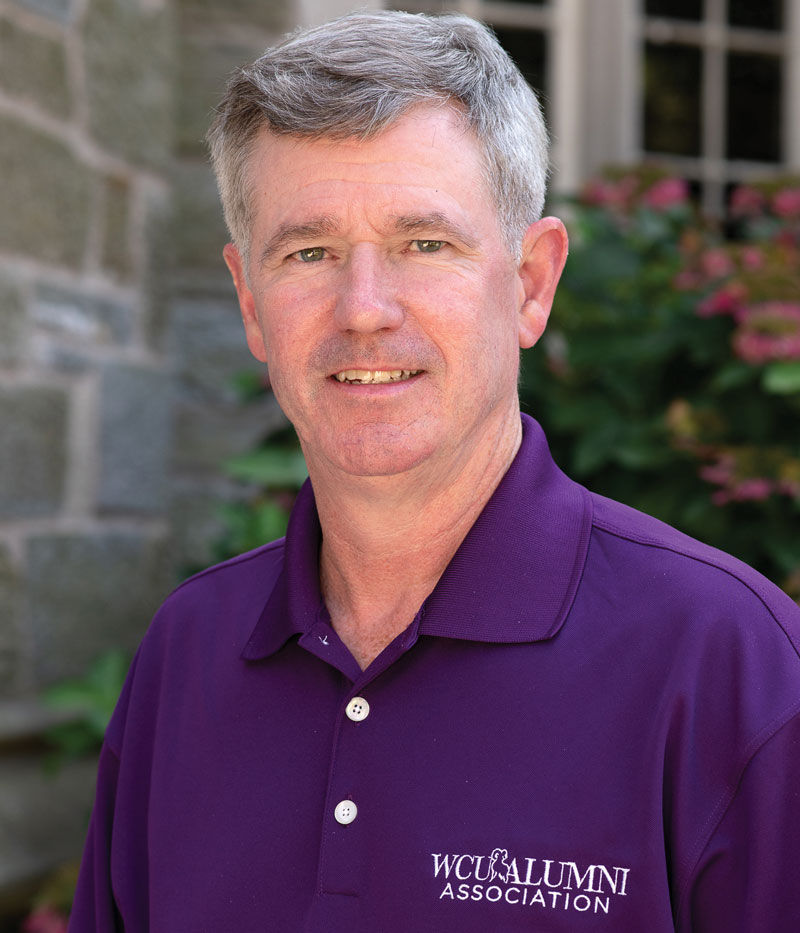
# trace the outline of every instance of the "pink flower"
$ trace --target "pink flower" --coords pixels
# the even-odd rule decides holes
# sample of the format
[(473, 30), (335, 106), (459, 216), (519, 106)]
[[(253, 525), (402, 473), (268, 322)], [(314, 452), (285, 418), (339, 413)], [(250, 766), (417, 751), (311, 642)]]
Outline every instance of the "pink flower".
[(796, 232), (787, 228), (785, 228), (778, 231), (774, 238), (773, 242), (779, 246), (792, 250), (800, 245), (800, 235)]
[(730, 498), (734, 501), (763, 501), (769, 497), (773, 490), (773, 485), (770, 480), (762, 477), (756, 477), (743, 480), (735, 486), (733, 488), (730, 493)]
[(677, 274), (673, 280), (673, 285), (677, 290), (684, 291), (690, 291), (700, 287), (703, 283), (702, 277), (695, 271), (690, 269), (683, 269)]
[(717, 279), (726, 277), (730, 275), (734, 272), (734, 264), (728, 253), (723, 249), (718, 248), (705, 251), (701, 258), (701, 263), (703, 270), (709, 279)]
[(66, 933), (67, 929), (67, 920), (61, 914), (50, 907), (42, 907), (34, 910), (24, 921), (21, 929), (21, 933)]
[(585, 186), (582, 196), (584, 202), (594, 206), (603, 207), (611, 209), (626, 209), (636, 184), (635, 178), (631, 176), (626, 176), (616, 182), (603, 179), (593, 179)]
[(616, 203), (617, 199), (616, 187), (610, 183), (602, 180), (593, 180), (588, 183), (583, 192), (582, 197), (585, 202), (591, 205), (605, 207)]
[(734, 314), (741, 308), (746, 297), (746, 290), (740, 283), (732, 283), (719, 289), (700, 303), (697, 308), (697, 314), (702, 317), (708, 317), (725, 314)]
[(688, 199), (688, 186), (685, 180), (676, 178), (665, 178), (658, 181), (645, 191), (642, 196), (642, 203), (646, 206), (658, 210), (665, 210), (672, 207), (685, 204)]
[(734, 352), (742, 359), (753, 364), (761, 364), (774, 360), (787, 360), (800, 359), (800, 305), (787, 302), (766, 302), (743, 310), (737, 315), (740, 325), (733, 337)]
[(718, 461), (717, 463), (708, 465), (701, 467), (699, 474), (700, 478), (707, 482), (722, 486), (726, 486), (731, 481), (733, 474), (732, 464), (725, 463)]
[(734, 482), (733, 477), (729, 475), (722, 484), (723, 488), (719, 489), (712, 494), (712, 503), (717, 506), (722, 506), (731, 502), (764, 501), (775, 492), (782, 492), (781, 488), (768, 478), (764, 477), (750, 477)]
[(779, 216), (787, 219), (791, 219), (800, 217), (800, 187), (782, 189), (773, 196), (772, 205), (773, 211)]
[(733, 192), (730, 203), (730, 210), (732, 215), (738, 217), (756, 216), (763, 212), (765, 204), (765, 198), (759, 191), (751, 187), (744, 185), (736, 188)]
[(731, 495), (725, 490), (718, 490), (712, 494), (711, 499), (712, 503), (717, 506), (723, 506), (727, 504), (731, 501)]
[(741, 262), (744, 269), (748, 271), (756, 271), (764, 266), (765, 262), (765, 258), (762, 250), (755, 246), (749, 245), (743, 247), (740, 252)]

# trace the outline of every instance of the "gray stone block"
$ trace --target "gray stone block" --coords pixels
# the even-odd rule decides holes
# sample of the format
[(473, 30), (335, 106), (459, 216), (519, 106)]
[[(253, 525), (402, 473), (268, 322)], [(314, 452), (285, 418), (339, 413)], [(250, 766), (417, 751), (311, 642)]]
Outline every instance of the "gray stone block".
[(195, 397), (218, 401), (232, 401), (236, 398), (235, 383), (237, 375), (246, 372), (265, 372), (264, 364), (255, 360), (248, 349), (238, 305), (232, 289), (229, 299), (182, 299), (174, 301), (171, 309), (168, 348), (183, 388), (188, 389)]
[(165, 508), (168, 482), (167, 471), (170, 440), (172, 401), (172, 383), (167, 374), (155, 370), (126, 366), (122, 367), (106, 366), (102, 375), (100, 427), (100, 473), (96, 496), (98, 507), (104, 511), (128, 511), (157, 513)]
[(243, 486), (216, 477), (205, 480), (179, 478), (174, 482), (170, 503), (170, 525), (173, 535), (174, 554), (177, 568), (181, 575), (188, 575), (210, 565), (215, 559), (214, 546), (224, 534), (225, 528), (222, 512), (223, 503), (241, 500), (243, 496)]
[(271, 0), (267, 2), (260, 0), (180, 0), (179, 6), (185, 18), (209, 24), (220, 23), (227, 25), (232, 23), (282, 34), (295, 25), (296, 8), (292, 0)]
[(175, 206), (173, 223), (174, 227), (175, 263), (179, 269), (190, 268), (227, 274), (222, 254), (223, 247), (229, 240), (212, 171), (208, 164), (183, 162), (176, 167), (174, 180)]
[(82, 535), (46, 535), (33, 537), (28, 540), (25, 585), (33, 680), (38, 688), (62, 679), (80, 676), (95, 658), (111, 649), (120, 648), (133, 652), (155, 610), (172, 586), (171, 556), (165, 540), (137, 533), (108, 532)]
[(6, 20), (0, 20), (0, 84), (7, 93), (33, 102), (47, 111), (59, 116), (65, 116), (70, 109), (65, 50), (62, 43), (30, 32)]
[(75, 10), (75, 0), (13, 0), (16, 5), (33, 10), (35, 12), (57, 21), (64, 23), (70, 22), (73, 18)]
[(11, 118), (1, 117), (0, 122), (0, 178), (7, 180), (0, 187), (0, 249), (28, 254), (39, 259), (78, 268), (83, 260), (89, 223), (91, 172), (77, 160), (64, 144)]
[(97, 764), (93, 759), (70, 763), (53, 774), (47, 773), (40, 758), (6, 757), (0, 763), (0, 893), (32, 878), (43, 875), (67, 860), (78, 858), (83, 848), (93, 797)]
[(132, 265), (130, 227), (130, 186), (126, 178), (118, 177), (107, 177), (105, 185), (104, 236), (101, 259), (103, 267), (120, 280), (127, 280), (131, 277)]
[(40, 738), (45, 731), (54, 726), (75, 721), (75, 711), (69, 709), (50, 706), (40, 699), (14, 699), (0, 700), (0, 756), (7, 750), (3, 747), (11, 746), (34, 739)]
[(172, 199), (155, 190), (149, 190), (145, 197), (144, 243), (145, 251), (144, 276), (144, 305), (143, 332), (148, 345), (158, 350), (162, 349), (167, 326), (170, 295), (172, 291), (170, 273), (174, 266), (174, 251), (172, 237)]
[(0, 365), (12, 366), (20, 361), (22, 355), (27, 323), (24, 303), (20, 286), (12, 277), (8, 276), (4, 270), (0, 267)]
[(132, 333), (132, 309), (129, 305), (73, 289), (69, 289), (40, 282), (36, 288), (31, 311), (31, 320), (43, 331), (57, 338), (67, 345), (71, 344), (77, 347), (111, 345), (123, 345), (129, 343)]
[(0, 543), (0, 697), (13, 695), (16, 687), (20, 652), (20, 583), (19, 574), (7, 549)]
[(0, 387), (0, 426), (4, 441), (0, 445), (0, 518), (17, 518), (47, 515), (56, 512), (61, 504), (66, 464), (66, 427), (68, 407), (66, 395), (60, 390), (42, 387)]
[(286, 418), (271, 395), (263, 401), (248, 406), (236, 405), (182, 404), (177, 409), (173, 458), (175, 466), (181, 469), (219, 474), (226, 459), (249, 451), (257, 442), (287, 425)]
[(172, 130), (174, 35), (170, 9), (150, 9), (146, 4), (117, 2), (113, 0), (90, 0), (84, 21), (84, 46), (90, 129), (95, 139), (110, 150), (139, 164), (164, 168), (170, 156), (173, 136)]
[(182, 36), (180, 41), (177, 104), (177, 145), (179, 154), (204, 157), (207, 151), (204, 139), (213, 117), (214, 110), (221, 100), (228, 78), (236, 68), (252, 61), (264, 50), (258, 42), (247, 46), (221, 41), (217, 33), (205, 33), (198, 35), (189, 33)]

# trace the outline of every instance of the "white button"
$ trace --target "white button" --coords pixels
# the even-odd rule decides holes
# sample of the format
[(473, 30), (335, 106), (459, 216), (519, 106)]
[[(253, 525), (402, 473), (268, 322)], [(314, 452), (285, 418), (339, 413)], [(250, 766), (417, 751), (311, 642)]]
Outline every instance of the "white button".
[(335, 818), (339, 824), (346, 825), (353, 822), (357, 815), (357, 808), (355, 803), (350, 800), (343, 800), (337, 804), (334, 813)]
[(349, 702), (346, 708), (346, 714), (351, 721), (360, 722), (368, 717), (370, 710), (369, 704), (366, 699), (359, 697), (354, 697)]

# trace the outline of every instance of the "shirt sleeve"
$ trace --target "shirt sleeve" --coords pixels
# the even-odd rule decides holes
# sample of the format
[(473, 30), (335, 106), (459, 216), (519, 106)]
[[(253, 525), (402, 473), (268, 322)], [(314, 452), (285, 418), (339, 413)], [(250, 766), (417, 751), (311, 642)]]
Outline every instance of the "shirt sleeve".
[(682, 933), (796, 933), (800, 928), (800, 885), (797, 880), (797, 867), (800, 862), (800, 714), (796, 714), (758, 750), (745, 769), (736, 793), (712, 835), (700, 859), (678, 917), (676, 929)]
[(96, 795), (69, 925), (67, 933), (123, 933), (124, 928), (115, 902), (111, 880), (111, 839), (120, 761), (108, 745), (104, 743), (100, 757)]

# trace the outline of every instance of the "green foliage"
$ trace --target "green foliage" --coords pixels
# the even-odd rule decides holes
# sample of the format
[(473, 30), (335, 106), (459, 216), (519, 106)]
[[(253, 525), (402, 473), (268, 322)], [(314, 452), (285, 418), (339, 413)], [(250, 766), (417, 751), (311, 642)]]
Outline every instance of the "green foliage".
[[(308, 476), (303, 455), (293, 431), (288, 431), (280, 435), (269, 438), (252, 451), (232, 459), (225, 464), (225, 470), (230, 476), (248, 485), (248, 491), (243, 501), (227, 504), (221, 509), (225, 527), (224, 536), (216, 543), (215, 555), (220, 561), (257, 547), (285, 535), (289, 514), (298, 490)], [(260, 392), (268, 392), (268, 387), (262, 383)]]
[(572, 248), (547, 333), (538, 347), (522, 356), (521, 404), (543, 424), (558, 462), (568, 473), (597, 492), (627, 502), (747, 561), (800, 598), (800, 433), (797, 429), (800, 410), (800, 189), (792, 182), (737, 190), (733, 198), (735, 239), (727, 239), (691, 209), (684, 184), (650, 169), (618, 171), (591, 183), (569, 208)]
[(122, 651), (114, 650), (103, 655), (96, 660), (83, 678), (67, 681), (54, 685), (45, 692), (43, 699), (50, 706), (71, 715), (66, 721), (50, 728), (45, 737), (54, 749), (54, 756), (49, 763), (53, 768), (68, 760), (95, 753), (99, 750), (109, 721), (123, 685), (130, 661), (129, 657)]
[(234, 478), (272, 489), (279, 488), (299, 489), (307, 477), (308, 473), (302, 452), (299, 448), (266, 446), (262, 446), (253, 451), (229, 460), (225, 466), (227, 472)]

